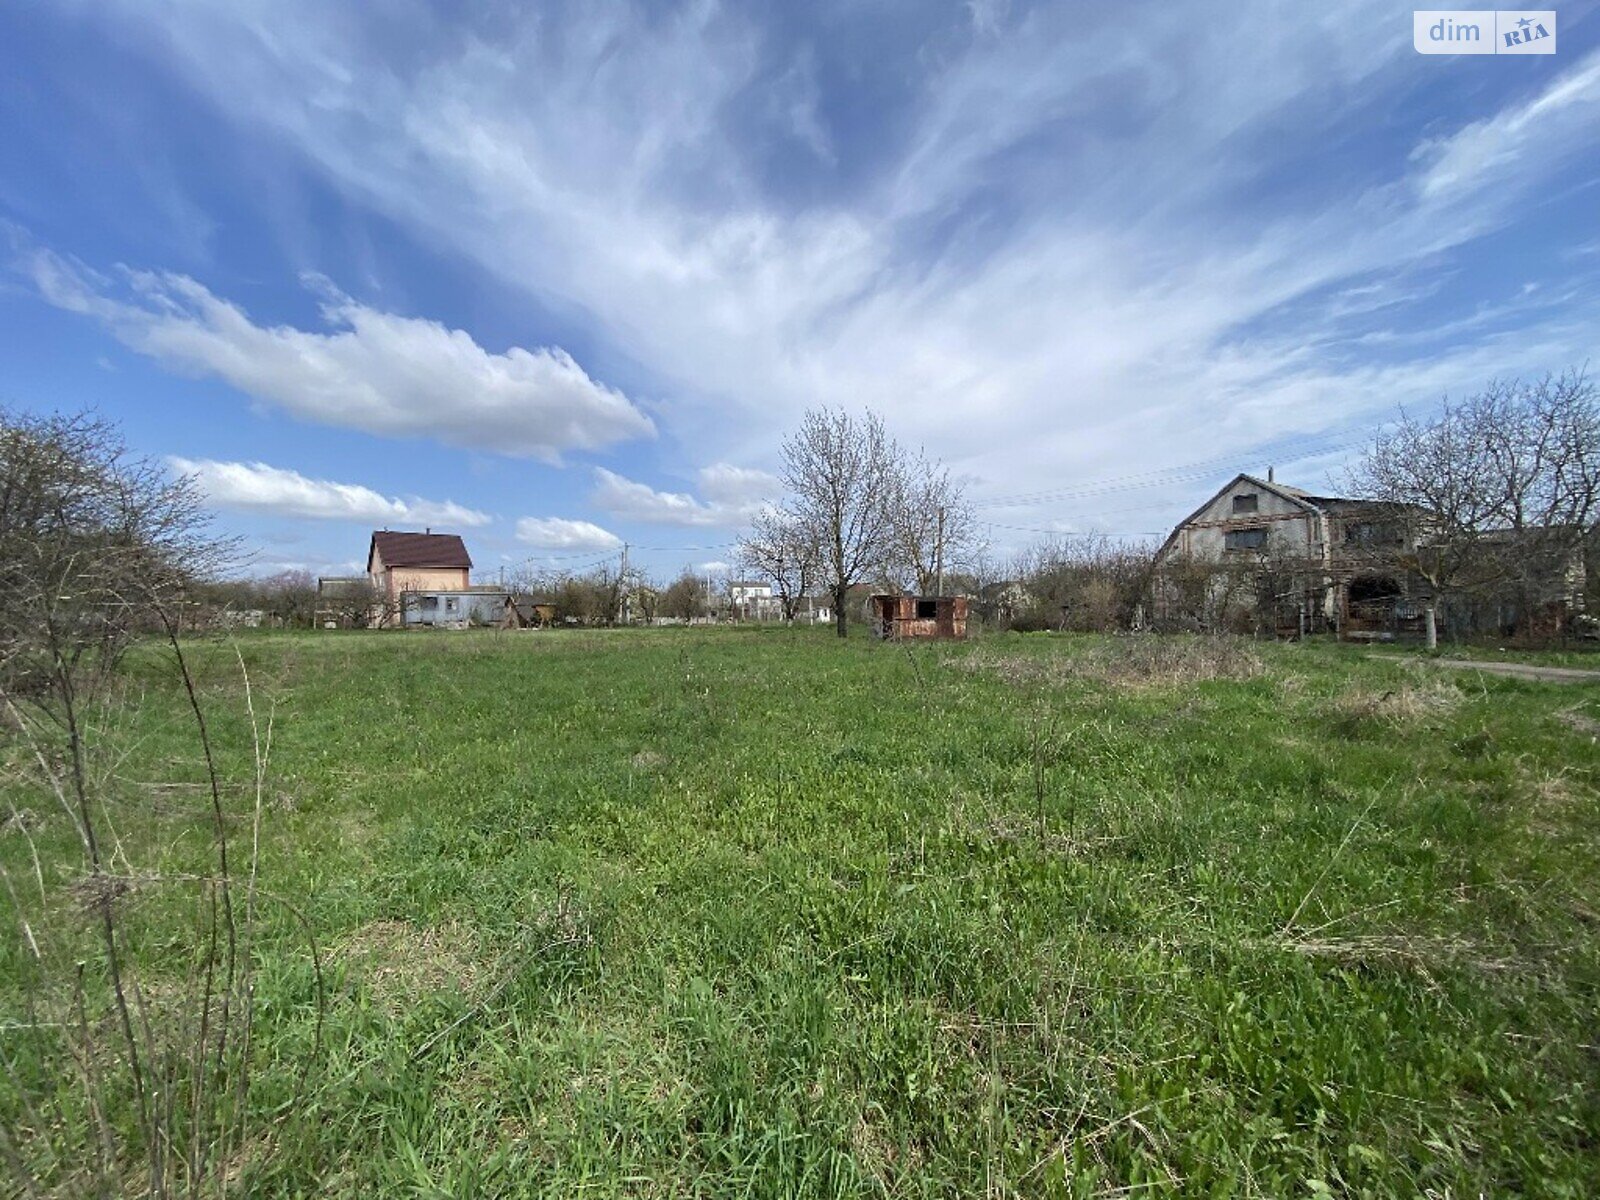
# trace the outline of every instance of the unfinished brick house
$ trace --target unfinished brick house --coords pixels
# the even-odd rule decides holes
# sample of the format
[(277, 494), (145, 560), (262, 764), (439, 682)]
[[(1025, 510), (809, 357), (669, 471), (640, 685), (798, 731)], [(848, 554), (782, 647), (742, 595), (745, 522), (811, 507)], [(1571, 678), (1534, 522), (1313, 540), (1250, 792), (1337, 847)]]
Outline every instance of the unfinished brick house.
[(1241, 473), (1176, 526), (1157, 552), (1153, 615), (1158, 624), (1224, 626), (1264, 625), (1283, 635), (1307, 634), (1341, 627), (1352, 610), (1364, 611), (1376, 600), (1393, 610), (1402, 599), (1403, 583), (1389, 575), (1369, 576), (1365, 569), (1370, 556), (1361, 552), (1389, 534), (1382, 505), (1358, 499), (1316, 494), (1276, 482), (1270, 470), (1266, 479)]
[[(1265, 479), (1240, 473), (1177, 526), (1157, 552), (1151, 614), (1157, 626), (1249, 630), (1289, 637), (1332, 631), (1346, 638), (1383, 640), (1421, 637), (1429, 588), (1421, 578), (1393, 564), (1427, 548), (1426, 522), (1397, 518), (1394, 508), (1381, 502), (1315, 493), (1278, 483), (1270, 471)], [(1480, 534), (1484, 555), (1509, 553), (1521, 560), (1523, 580), (1519, 588), (1489, 584), (1470, 596), (1454, 595), (1440, 605), (1441, 619), (1459, 635), (1538, 627), (1558, 629), (1584, 608), (1582, 556), (1563, 551), (1552, 557), (1540, 549), (1539, 529)], [(1528, 562), (1544, 554), (1551, 562), (1530, 572)]]

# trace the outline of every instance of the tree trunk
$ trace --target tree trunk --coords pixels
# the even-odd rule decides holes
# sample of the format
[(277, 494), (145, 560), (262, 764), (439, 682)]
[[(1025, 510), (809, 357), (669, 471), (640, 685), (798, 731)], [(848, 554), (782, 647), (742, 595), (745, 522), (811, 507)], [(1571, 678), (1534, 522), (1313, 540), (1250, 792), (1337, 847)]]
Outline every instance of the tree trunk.
[(847, 631), (846, 591), (841, 589), (834, 592), (835, 617), (836, 633), (839, 638), (846, 638)]
[(1436, 600), (1431, 599), (1426, 603), (1424, 612), (1425, 624), (1425, 648), (1429, 650), (1436, 650), (1438, 645)]

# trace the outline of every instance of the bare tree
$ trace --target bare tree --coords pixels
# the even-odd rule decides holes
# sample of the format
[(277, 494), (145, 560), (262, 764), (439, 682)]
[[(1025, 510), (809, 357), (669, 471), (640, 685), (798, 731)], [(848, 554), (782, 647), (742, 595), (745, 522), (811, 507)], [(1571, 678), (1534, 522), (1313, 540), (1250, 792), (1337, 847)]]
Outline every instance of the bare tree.
[[(115, 428), (91, 415), (36, 417), (0, 412), (0, 738), (13, 773), (6, 790), (11, 824), (29, 844), (34, 888), (0, 872), (22, 936), (8, 958), (31, 1019), (11, 1026), (7, 1051), (8, 1105), (19, 1105), (29, 1119), (6, 1122), (0, 1145), (9, 1194), (202, 1195), (221, 1190), (249, 1131), (254, 938), (264, 894), (255, 886), (272, 718), (259, 722), (243, 657), (239, 656), (255, 768), (253, 821), (242, 864), (231, 839), (217, 746), (179, 633), (177, 616), (195, 577), (214, 578), (235, 547), (212, 537), (193, 481), (170, 477), (158, 464), (129, 456)], [(211, 858), (180, 874), (137, 870), (117, 829), (133, 813), (112, 783), (129, 747), (118, 745), (119, 658), (136, 636), (161, 632), (192, 715), (205, 781)], [(128, 916), (125, 896), (135, 888), (192, 890), (196, 906), (185, 935)], [(18, 801), (29, 794), (55, 806), (74, 836), (64, 846), (33, 841)], [(157, 982), (137, 947), (147, 938), (161, 937), (160, 958), (189, 963), (183, 983)]]
[(894, 485), (889, 493), (890, 541), (885, 573), (926, 596), (942, 591), (945, 573), (963, 564), (980, 549), (976, 520), (960, 483), (952, 477), (946, 465), (919, 451), (915, 456), (895, 454)]
[(656, 587), (643, 572), (634, 572), (628, 594), (631, 606), (647, 624), (653, 624), (661, 610), (662, 591)]
[(538, 600), (551, 601), (558, 577), (546, 570), (525, 563), (514, 568), (510, 571), (507, 583), (509, 590), (515, 595), (532, 597)]
[(378, 589), (366, 578), (350, 584), (331, 604), (336, 620), (351, 628), (364, 628), (373, 622), (375, 612), (379, 607), (381, 599)]
[(819, 579), (832, 596), (838, 637), (847, 634), (847, 592), (889, 559), (893, 540), (890, 499), (896, 486), (899, 455), (880, 418), (869, 412), (859, 418), (843, 410), (808, 410), (798, 431), (784, 443), (782, 476), (788, 495), (786, 512), (818, 547)]
[(1527, 383), (1495, 382), (1463, 406), (1470, 413), (1473, 431), (1483, 436), (1491, 493), (1500, 509), (1496, 520), (1507, 528), (1534, 532), (1559, 541), (1563, 548), (1576, 543), (1600, 518), (1600, 403), (1595, 385), (1583, 371), (1572, 371)]
[(617, 564), (604, 563), (592, 569), (591, 578), (604, 600), (604, 611), (598, 623), (608, 625), (625, 623), (628, 609), (627, 604), (631, 577), (620, 560)]
[[(330, 577), (316, 581), (312, 624), (317, 627), (331, 626), (343, 629), (359, 629), (381, 624), (385, 611), (382, 594), (367, 577), (352, 578)], [(257, 608), (274, 608), (257, 591)]]
[(1302, 539), (1285, 537), (1281, 529), (1274, 529), (1248, 565), (1241, 564), (1242, 569), (1252, 573), (1255, 593), (1253, 608), (1254, 633), (1300, 637), (1317, 632), (1326, 627), (1333, 580), (1328, 563), (1319, 550), (1308, 550)]
[(1421, 581), (1427, 646), (1437, 647), (1440, 603), (1510, 586), (1520, 594), (1524, 608), (1560, 585), (1600, 513), (1600, 417), (1594, 385), (1579, 371), (1531, 383), (1496, 382), (1460, 403), (1445, 402), (1435, 417), (1423, 421), (1403, 412), (1395, 426), (1380, 433), (1350, 475), (1355, 492), (1386, 506), (1374, 524), (1383, 534), (1356, 548), (1375, 564), (1409, 573)]
[(1179, 552), (1153, 563), (1151, 593), (1153, 602), (1152, 623), (1158, 630), (1182, 632), (1246, 632), (1255, 626), (1260, 591), (1257, 561), (1219, 562)]
[(1080, 537), (1064, 537), (1040, 544), (1018, 555), (1011, 565), (1009, 587), (991, 589), (985, 607), (1001, 625), (1025, 629), (1066, 628), (1083, 631), (1111, 631), (1131, 628), (1148, 597), (1153, 567), (1153, 548), (1145, 544), (1121, 542), (1103, 535), (1091, 534)]
[(546, 586), (559, 616), (586, 625), (608, 624), (615, 616), (617, 600), (616, 582), (613, 573), (596, 571), (587, 574), (557, 576)]
[(660, 607), (663, 615), (688, 622), (706, 611), (706, 590), (704, 580), (689, 568), (685, 568), (675, 580), (663, 590)]
[(405, 628), (408, 615), (417, 612), (420, 598), (414, 590), (405, 587), (393, 592), (377, 587), (373, 587), (373, 604), (368, 614), (368, 626), (379, 629)]
[(820, 553), (810, 526), (794, 514), (779, 509), (765, 509), (754, 518), (751, 531), (739, 544), (739, 560), (752, 574), (771, 582), (778, 595), (785, 622), (793, 623), (800, 603), (809, 592), (818, 575)]
[(313, 573), (305, 569), (287, 569), (262, 579), (259, 586), (267, 609), (287, 627), (308, 627), (313, 624), (318, 602), (318, 583)]
[(1559, 376), (1548, 375), (1529, 384), (1492, 384), (1478, 401), (1482, 408), (1478, 423), (1486, 434), (1488, 457), (1503, 508), (1496, 521), (1505, 528), (1505, 556), (1521, 621), (1531, 627), (1539, 612), (1582, 588), (1585, 549), (1600, 517), (1600, 403), (1594, 383), (1581, 371), (1569, 371)]
[(0, 410), (0, 691), (13, 696), (55, 692), (58, 699), (81, 678), (80, 666), (110, 672), (133, 635), (158, 626), (157, 612), (173, 613), (190, 582), (217, 575), (236, 547), (209, 536), (200, 496), (190, 480), (169, 477), (158, 463), (130, 457), (115, 427), (91, 414), (37, 417)]

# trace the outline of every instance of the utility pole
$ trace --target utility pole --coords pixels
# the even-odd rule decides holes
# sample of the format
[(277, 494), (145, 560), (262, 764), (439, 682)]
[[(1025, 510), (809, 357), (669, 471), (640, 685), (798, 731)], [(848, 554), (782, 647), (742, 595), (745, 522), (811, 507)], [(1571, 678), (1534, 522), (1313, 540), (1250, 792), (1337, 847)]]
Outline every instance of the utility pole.
[(943, 540), (945, 513), (945, 509), (942, 504), (937, 511), (936, 560), (936, 596), (943, 597)]
[(627, 604), (628, 545), (625, 541), (622, 551), (618, 585), (618, 605), (617, 620), (619, 624), (625, 623)]

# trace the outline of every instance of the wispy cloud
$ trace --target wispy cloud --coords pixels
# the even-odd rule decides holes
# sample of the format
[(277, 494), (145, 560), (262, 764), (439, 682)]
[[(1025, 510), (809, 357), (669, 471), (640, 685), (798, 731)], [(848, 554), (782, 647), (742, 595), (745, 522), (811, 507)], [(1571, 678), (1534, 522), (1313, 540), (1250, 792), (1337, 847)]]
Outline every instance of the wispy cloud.
[(1521, 193), (1547, 163), (1581, 151), (1587, 139), (1580, 135), (1600, 121), (1600, 53), (1592, 54), (1562, 74), (1528, 100), (1470, 124), (1446, 136), (1420, 143), (1413, 154), (1421, 169), (1416, 185), (1423, 196), (1433, 200), (1452, 192), (1481, 189), (1491, 184)]
[(405, 524), (465, 528), (479, 528), (492, 522), (489, 515), (449, 501), (434, 501), (417, 498), (390, 498), (362, 485), (309, 478), (295, 471), (258, 462), (229, 462), (172, 457), (167, 460), (170, 467), (181, 475), (193, 477), (211, 504), (228, 509), (298, 518), (351, 521), (372, 524)]
[[(903, 437), (951, 460), (982, 491), (1013, 491), (1211, 454), (1244, 453), (1272, 438), (1323, 433), (1497, 374), (1581, 361), (1592, 342), (1593, 299), (1529, 312), (1514, 332), (1454, 324), (1455, 342), (1384, 336), (1447, 324), (1436, 281), (1474, 244), (1517, 221), (1563, 175), (1600, 161), (1596, 55), (1525, 65), (1525, 87), (1454, 88), (1448, 107), (1429, 107), (1448, 66), (1411, 51), (1409, 16), (1378, 0), (1354, 0), (1331, 15), (1261, 1), (1178, 21), (1163, 3), (1091, 11), (974, 1), (935, 30), (911, 21), (890, 62), (849, 60), (849, 37), (779, 47), (756, 7), (693, 4), (663, 17), (622, 2), (583, 5), (581, 22), (546, 14), (391, 52), (393, 31), (319, 5), (243, 1), (225, 8), (125, 5), (127, 33), (243, 126), (281, 139), (345, 196), (590, 324), (595, 339), (624, 353), (674, 399), (658, 413), (670, 443), (699, 457), (772, 465), (777, 434), (809, 404), (873, 405)], [(623, 519), (708, 527), (755, 501), (717, 495), (713, 481), (665, 491), (611, 471), (596, 476), (594, 503)], [(1408, 280), (1370, 303), (1347, 291), (1376, 276)], [(865, 71), (876, 83), (844, 100), (828, 91)], [(1303, 299), (1344, 291), (1346, 301), (1316, 307)], [(772, 146), (803, 146), (772, 169)]]
[(618, 549), (623, 545), (622, 539), (605, 529), (588, 521), (559, 518), (522, 517), (516, 524), (516, 539), (526, 545), (542, 550), (607, 551)]
[(746, 511), (775, 500), (781, 491), (781, 483), (775, 475), (767, 471), (723, 463), (717, 463), (698, 470), (698, 479), (702, 493), (713, 503)]
[(740, 524), (779, 492), (778, 480), (768, 472), (718, 463), (697, 472), (704, 501), (688, 493), (658, 490), (601, 467), (594, 470), (595, 486), (589, 498), (595, 506), (619, 518), (645, 523), (692, 527), (724, 527)]
[(355, 301), (318, 276), (305, 281), (322, 296), (321, 311), (330, 333), (257, 324), (241, 309), (185, 275), (139, 271), (123, 271), (126, 287), (42, 248), (24, 252), (21, 263), (46, 301), (99, 320), (127, 347), (180, 370), (218, 377), (245, 393), (303, 419), (388, 436), (427, 437), (448, 445), (557, 461), (562, 451), (597, 448), (655, 434), (653, 423), (621, 393), (594, 380), (562, 349), (510, 347), (503, 355), (487, 351), (465, 332), (428, 320), (385, 313)]

